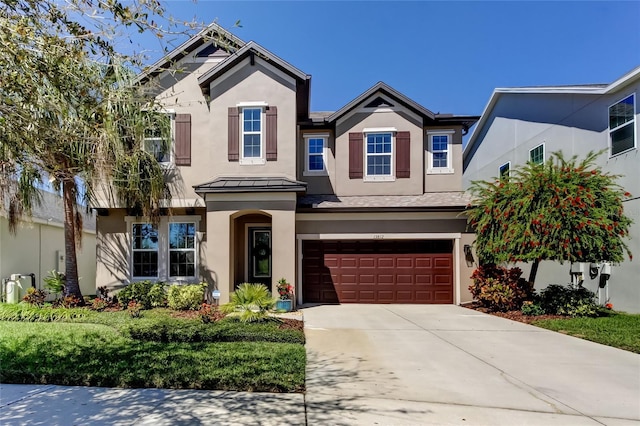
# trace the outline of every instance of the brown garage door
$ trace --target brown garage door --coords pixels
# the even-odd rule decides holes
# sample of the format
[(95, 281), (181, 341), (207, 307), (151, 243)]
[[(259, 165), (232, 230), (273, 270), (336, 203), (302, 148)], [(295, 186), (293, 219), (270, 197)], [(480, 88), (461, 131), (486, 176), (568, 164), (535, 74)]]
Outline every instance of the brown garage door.
[(405, 240), (329, 241), (303, 241), (303, 281), (302, 285), (304, 302), (329, 303), (405, 303), (446, 304), (453, 303), (453, 260), (452, 255), (453, 243), (449, 240), (439, 240), (419, 241)]

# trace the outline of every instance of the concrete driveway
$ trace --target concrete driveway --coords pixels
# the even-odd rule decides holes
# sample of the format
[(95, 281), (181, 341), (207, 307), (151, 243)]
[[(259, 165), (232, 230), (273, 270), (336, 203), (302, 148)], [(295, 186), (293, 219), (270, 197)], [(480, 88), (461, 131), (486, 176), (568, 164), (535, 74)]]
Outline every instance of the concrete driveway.
[(327, 305), (304, 308), (308, 360), (306, 407), (308, 425), (328, 424), (539, 425), (624, 425), (640, 424), (640, 355), (635, 354), (455, 306), (379, 305)]

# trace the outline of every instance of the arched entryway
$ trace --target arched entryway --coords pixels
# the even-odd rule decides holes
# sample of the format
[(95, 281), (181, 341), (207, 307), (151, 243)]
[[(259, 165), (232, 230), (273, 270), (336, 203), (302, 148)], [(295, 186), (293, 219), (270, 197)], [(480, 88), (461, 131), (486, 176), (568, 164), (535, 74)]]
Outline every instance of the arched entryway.
[(231, 230), (233, 234), (232, 263), (232, 281), (235, 287), (244, 282), (257, 283), (263, 283), (271, 289), (273, 273), (273, 249), (272, 218), (269, 214), (259, 211), (240, 211), (232, 216)]

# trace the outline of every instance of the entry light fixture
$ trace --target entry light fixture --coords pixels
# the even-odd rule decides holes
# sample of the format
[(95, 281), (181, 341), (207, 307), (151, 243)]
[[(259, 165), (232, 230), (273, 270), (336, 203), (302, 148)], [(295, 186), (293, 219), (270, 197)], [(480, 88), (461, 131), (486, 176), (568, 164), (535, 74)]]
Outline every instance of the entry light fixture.
[(475, 261), (472, 253), (472, 249), (470, 245), (466, 244), (463, 246), (464, 250), (465, 259), (467, 267), (473, 267), (475, 263)]

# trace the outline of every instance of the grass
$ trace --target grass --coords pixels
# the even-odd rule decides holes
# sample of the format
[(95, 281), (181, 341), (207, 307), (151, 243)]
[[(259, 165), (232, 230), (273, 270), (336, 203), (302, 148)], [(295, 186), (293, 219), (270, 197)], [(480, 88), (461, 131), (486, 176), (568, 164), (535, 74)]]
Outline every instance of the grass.
[[(45, 314), (38, 316), (31, 309), (28, 321), (0, 321), (0, 382), (121, 387), (147, 387), (289, 392), (304, 391), (304, 374), (306, 359), (303, 333), (295, 330), (278, 330), (277, 323), (245, 324), (226, 320), (206, 325), (196, 319), (183, 319), (171, 318), (167, 310), (144, 311), (142, 319), (131, 319), (126, 312), (91, 312), (85, 317), (65, 316), (53, 323)], [(0, 305), (0, 317), (7, 317), (7, 305)], [(178, 331), (174, 333), (156, 333), (151, 330), (171, 330), (172, 326)], [(35, 322), (41, 317), (43, 322)], [(145, 331), (136, 333), (131, 330)]]
[(534, 321), (533, 324), (537, 326), (610, 346), (637, 353), (640, 353), (640, 314), (612, 313), (608, 316), (592, 318), (588, 317)]

